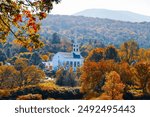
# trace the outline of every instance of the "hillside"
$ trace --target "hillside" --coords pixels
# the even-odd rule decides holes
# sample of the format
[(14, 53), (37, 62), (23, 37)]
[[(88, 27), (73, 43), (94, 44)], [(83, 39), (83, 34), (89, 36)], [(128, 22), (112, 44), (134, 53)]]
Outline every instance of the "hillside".
[(123, 21), (137, 22), (141, 22), (145, 21), (150, 22), (150, 16), (146, 16), (139, 14), (127, 11), (117, 11), (113, 10), (99, 9), (89, 9), (82, 11), (75, 14), (73, 15), (77, 16), (81, 16), (92, 17), (104, 18)]
[(113, 20), (106, 19), (94, 18), (79, 16), (69, 16), (53, 15), (49, 15), (42, 23), (42, 28), (40, 34), (46, 38), (46, 39), (50, 38), (50, 34), (54, 33), (55, 32), (59, 33), (61, 35), (70, 39), (74, 39), (75, 38), (79, 39), (81, 43), (86, 43), (92, 40), (98, 40), (102, 43), (106, 45), (110, 44), (119, 45), (124, 42), (130, 39), (134, 39), (139, 43), (140, 47), (144, 47), (146, 48), (150, 47), (150, 22), (143, 22), (139, 23), (125, 22)]

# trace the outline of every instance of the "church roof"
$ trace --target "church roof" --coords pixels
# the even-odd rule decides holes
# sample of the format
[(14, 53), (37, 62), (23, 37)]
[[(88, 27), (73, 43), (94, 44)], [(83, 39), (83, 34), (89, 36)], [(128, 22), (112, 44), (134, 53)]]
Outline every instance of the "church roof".
[(81, 57), (80, 53), (79, 55), (78, 55), (74, 53), (73, 54), (73, 58), (76, 58), (80, 59)]
[(65, 58), (71, 58), (78, 59), (83, 58), (80, 54), (78, 55), (74, 53), (70, 52), (72, 53), (66, 52), (59, 52), (57, 53), (61, 55)]

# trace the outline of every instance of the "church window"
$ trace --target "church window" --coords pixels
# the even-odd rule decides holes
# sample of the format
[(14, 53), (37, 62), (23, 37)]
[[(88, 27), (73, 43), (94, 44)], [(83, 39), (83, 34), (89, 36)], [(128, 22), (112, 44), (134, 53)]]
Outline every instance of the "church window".
[(76, 62), (74, 62), (74, 67), (76, 67)]
[(69, 61), (67, 61), (66, 64), (69, 65)]
[(77, 64), (79, 68), (80, 66), (80, 62), (78, 60)]
[(73, 62), (71, 60), (70, 64), (71, 68), (73, 66)]

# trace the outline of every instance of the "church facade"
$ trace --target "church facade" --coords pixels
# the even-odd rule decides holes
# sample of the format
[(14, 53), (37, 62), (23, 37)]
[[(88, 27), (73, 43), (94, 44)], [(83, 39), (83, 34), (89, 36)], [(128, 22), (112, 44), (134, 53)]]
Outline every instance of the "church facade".
[(76, 40), (73, 44), (73, 48), (72, 52), (59, 52), (54, 55), (52, 59), (52, 70), (56, 71), (57, 70), (62, 67), (66, 69), (69, 69), (71, 66), (75, 72), (76, 71), (78, 67), (82, 66), (83, 62), (84, 62), (84, 58), (81, 56), (79, 48), (79, 45)]

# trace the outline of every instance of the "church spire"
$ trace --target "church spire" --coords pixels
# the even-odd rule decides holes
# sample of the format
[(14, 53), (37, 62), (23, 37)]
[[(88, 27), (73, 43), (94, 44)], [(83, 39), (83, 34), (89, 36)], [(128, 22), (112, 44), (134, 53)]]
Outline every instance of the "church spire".
[(76, 39), (74, 39), (73, 48), (73, 53), (74, 53), (78, 55), (80, 54), (79, 45)]

